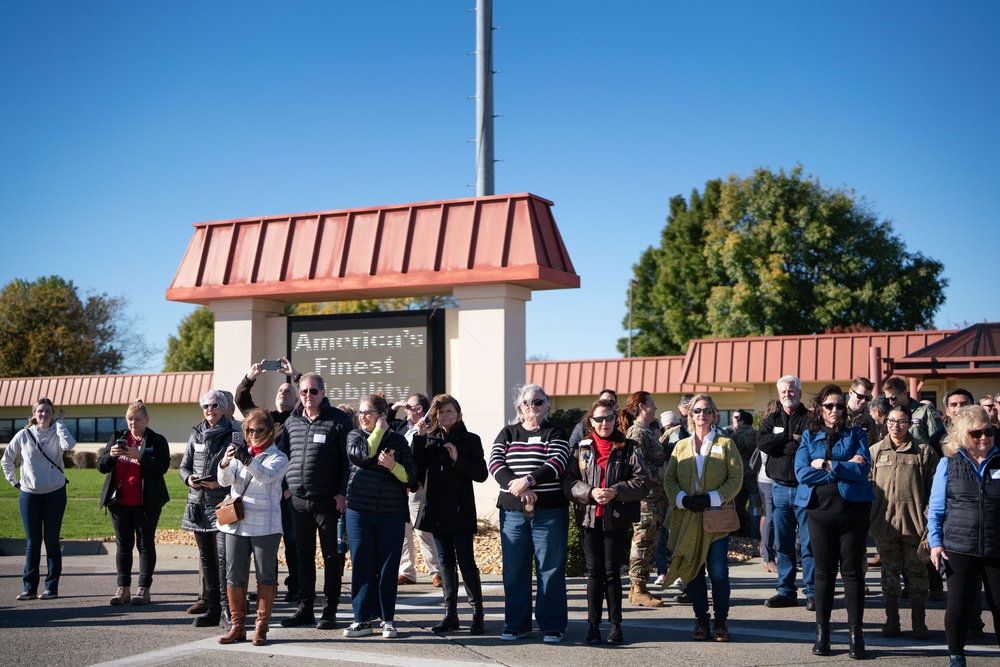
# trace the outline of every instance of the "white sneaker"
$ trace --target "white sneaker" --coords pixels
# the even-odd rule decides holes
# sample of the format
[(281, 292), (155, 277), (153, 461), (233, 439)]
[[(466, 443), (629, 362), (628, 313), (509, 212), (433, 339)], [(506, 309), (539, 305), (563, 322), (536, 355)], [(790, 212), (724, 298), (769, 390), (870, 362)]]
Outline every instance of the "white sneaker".
[(654, 585), (659, 586), (663, 586), (665, 582), (665, 574), (660, 574), (656, 579), (654, 582)]
[(543, 640), (546, 643), (560, 643), (563, 639), (563, 634), (559, 632), (549, 632), (544, 635)]
[(383, 621), (381, 624), (381, 630), (383, 638), (396, 638), (398, 634), (392, 622)]
[(354, 622), (342, 632), (345, 637), (357, 637), (369, 635), (373, 633), (371, 623), (367, 622)]
[(515, 641), (523, 637), (527, 636), (528, 633), (522, 632), (505, 631), (500, 635), (499, 639), (503, 641)]

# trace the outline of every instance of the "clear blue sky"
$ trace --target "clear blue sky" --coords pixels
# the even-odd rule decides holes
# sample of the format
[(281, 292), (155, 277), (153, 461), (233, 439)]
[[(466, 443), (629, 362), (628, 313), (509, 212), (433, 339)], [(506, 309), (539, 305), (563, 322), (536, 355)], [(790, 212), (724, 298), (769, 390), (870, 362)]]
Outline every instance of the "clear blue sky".
[[(999, 2), (627, 2), (494, 0), (496, 90), (496, 193), (532, 192), (549, 199), (581, 281), (582, 289), (535, 293), (528, 307), (528, 354), (553, 359), (614, 357), (633, 264), (647, 246), (658, 243), (671, 196), (702, 189), (708, 179), (748, 174), (757, 166), (789, 169), (798, 163), (829, 186), (853, 188), (894, 224), (909, 248), (941, 260), (950, 284), (935, 323), (941, 329), (1000, 317), (997, 286), (1000, 113), (1000, 6)], [(193, 306), (167, 302), (164, 296), (191, 236), (193, 222), (474, 196), (474, 99), (474, 1), (153, 2), (35, 0), (0, 4), (0, 207), (6, 251), (0, 265), (0, 282), (58, 273), (86, 290), (125, 295), (155, 356), (132, 361), (134, 370), (160, 370), (167, 337)]]

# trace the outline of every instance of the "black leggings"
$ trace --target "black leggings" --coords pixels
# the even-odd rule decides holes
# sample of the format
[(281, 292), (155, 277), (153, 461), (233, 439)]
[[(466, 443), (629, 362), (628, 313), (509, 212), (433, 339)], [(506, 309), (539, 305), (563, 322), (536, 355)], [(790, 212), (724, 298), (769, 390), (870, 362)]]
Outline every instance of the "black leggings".
[(138, 544), (139, 558), (139, 568), (138, 587), (151, 587), (156, 562), (155, 534), (161, 510), (139, 506), (124, 506), (114, 503), (109, 510), (115, 533), (117, 550), (116, 554), (117, 586), (129, 587), (131, 583), (131, 572), (133, 564), (133, 549)]
[[(615, 624), (622, 624), (622, 608), (621, 561), (627, 534), (626, 529), (612, 530), (605, 530), (600, 525), (595, 528), (582, 528), (583, 546), (588, 573), (587, 589), (588, 611), (588, 623), (593, 624), (600, 624), (603, 600), (607, 599), (609, 622)], [(597, 518), (598, 525), (602, 522), (602, 518)]]
[(204, 588), (208, 598), (206, 602), (210, 612), (217, 609), (229, 610), (226, 586), (226, 563), (225, 534), (218, 531), (195, 531), (194, 536), (199, 552), (199, 556), (204, 577)]
[(865, 598), (863, 565), (866, 557), (866, 545), (870, 522), (871, 502), (855, 503), (845, 502), (846, 511), (830, 512), (812, 509), (808, 510), (809, 537), (815, 561), (814, 584), (814, 596), (817, 623), (829, 623), (833, 604), (838, 565), (844, 581), (845, 603), (850, 627), (862, 625)]
[(981, 575), (988, 606), (992, 612), (994, 623), (994, 630), (1000, 642), (1000, 626), (997, 621), (1000, 617), (1000, 558), (982, 558), (951, 552), (946, 550), (948, 557), (946, 564), (948, 599), (945, 617), (945, 628), (948, 647), (951, 654), (963, 655), (969, 627), (969, 619), (975, 609), (981, 609), (981, 602), (979, 596), (979, 579)]

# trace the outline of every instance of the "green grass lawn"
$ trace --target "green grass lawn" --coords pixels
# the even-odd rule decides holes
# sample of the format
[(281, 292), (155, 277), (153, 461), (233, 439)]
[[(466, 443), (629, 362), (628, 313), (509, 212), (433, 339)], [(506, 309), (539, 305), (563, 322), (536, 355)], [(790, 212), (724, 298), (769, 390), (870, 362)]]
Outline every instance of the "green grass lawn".
[[(110, 517), (104, 509), (98, 507), (98, 499), (106, 477), (95, 469), (82, 469), (72, 468), (65, 471), (70, 482), (67, 487), (68, 503), (62, 526), (61, 538), (68, 539), (112, 538), (114, 534)], [(18, 491), (4, 481), (0, 486), (0, 538), (24, 538), (24, 533), (19, 510)], [(179, 529), (184, 509), (187, 489), (176, 470), (172, 469), (164, 476), (171, 499), (164, 507), (158, 525), (162, 529)]]

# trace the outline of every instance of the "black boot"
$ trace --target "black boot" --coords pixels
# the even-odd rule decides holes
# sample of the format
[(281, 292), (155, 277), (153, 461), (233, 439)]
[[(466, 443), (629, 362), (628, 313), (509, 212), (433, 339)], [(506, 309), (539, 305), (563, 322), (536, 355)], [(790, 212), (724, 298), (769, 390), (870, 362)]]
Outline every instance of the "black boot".
[(193, 622), (193, 627), (216, 627), (220, 625), (221, 613), (221, 609), (217, 604), (209, 606), (205, 614), (200, 615), (195, 618)]
[(432, 632), (440, 633), (459, 629), (459, 623), (457, 611), (458, 574), (455, 566), (449, 567), (442, 567), (440, 571), (440, 575), (442, 579), (442, 586), (446, 610), (445, 616), (436, 626), (432, 627)]
[(281, 621), (282, 627), (298, 627), (308, 625), (315, 625), (316, 622), (313, 609), (314, 605), (314, 598), (301, 598), (296, 611), (292, 616)]
[(866, 653), (863, 631), (863, 627), (859, 625), (857, 626), (851, 626), (849, 630), (849, 658), (862, 660), (867, 658), (867, 651)]
[(813, 654), (819, 656), (826, 656), (830, 654), (830, 627), (829, 622), (816, 622), (816, 639), (812, 651)]
[(465, 589), (468, 597), (469, 603), (473, 610), (473, 621), (470, 627), (470, 634), (478, 635), (483, 634), (485, 630), (484, 623), (484, 608), (480, 571), (476, 569), (467, 574), (463, 573)]

